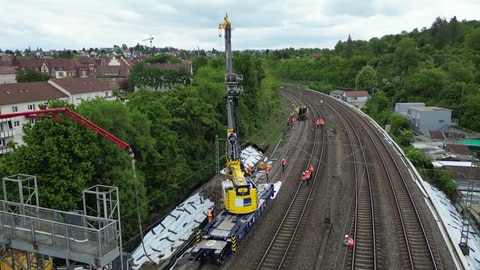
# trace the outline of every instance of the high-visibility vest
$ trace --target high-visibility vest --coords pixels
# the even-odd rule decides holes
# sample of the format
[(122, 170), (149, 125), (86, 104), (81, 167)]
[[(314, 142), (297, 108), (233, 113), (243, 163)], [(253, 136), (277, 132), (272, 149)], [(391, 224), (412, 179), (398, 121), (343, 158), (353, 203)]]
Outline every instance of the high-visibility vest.
[(352, 239), (351, 236), (348, 240), (348, 245), (349, 247), (353, 247), (354, 245), (353, 237)]
[(306, 175), (304, 174), (302, 174), (301, 179), (301, 181), (305, 181), (306, 179)]
[(267, 164), (265, 167), (265, 173), (268, 174), (270, 170), (270, 168)]
[(281, 162), (281, 165), (286, 165), (286, 160), (284, 158)]

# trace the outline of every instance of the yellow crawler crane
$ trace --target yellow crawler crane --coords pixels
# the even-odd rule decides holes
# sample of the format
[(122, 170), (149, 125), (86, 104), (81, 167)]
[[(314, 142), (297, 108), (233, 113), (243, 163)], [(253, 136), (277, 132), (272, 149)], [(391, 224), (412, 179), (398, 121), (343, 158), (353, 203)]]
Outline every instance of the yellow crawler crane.
[(237, 244), (244, 238), (257, 222), (275, 193), (274, 184), (261, 184), (256, 186), (247, 173), (248, 169), (242, 164), (237, 126), (238, 99), (243, 89), (241, 85), (243, 78), (232, 72), (231, 50), (230, 43), (231, 25), (226, 15), (223, 23), (219, 25), (219, 29), (225, 31), (226, 55), (227, 71), (225, 77), (227, 96), (227, 102), (228, 120), (226, 150), (226, 178), (222, 181), (223, 199), (225, 209), (221, 211), (202, 228), (196, 231), (196, 245), (192, 248), (191, 255), (192, 259), (207, 264), (211, 263), (221, 265), (225, 264), (228, 256), (237, 251)]
[(226, 155), (226, 179), (222, 182), (223, 196), (223, 201), (226, 211), (235, 214), (246, 214), (251, 213), (257, 210), (257, 188), (251, 179), (245, 175), (245, 168), (241, 162), (241, 153), (238, 135), (238, 103), (239, 97), (243, 90), (242, 84), (243, 77), (232, 72), (231, 28), (231, 25), (227, 15), (226, 15), (223, 23), (219, 24), (219, 31), (224, 30), (226, 62), (226, 71), (225, 80), (227, 100), (228, 125), (227, 130)]

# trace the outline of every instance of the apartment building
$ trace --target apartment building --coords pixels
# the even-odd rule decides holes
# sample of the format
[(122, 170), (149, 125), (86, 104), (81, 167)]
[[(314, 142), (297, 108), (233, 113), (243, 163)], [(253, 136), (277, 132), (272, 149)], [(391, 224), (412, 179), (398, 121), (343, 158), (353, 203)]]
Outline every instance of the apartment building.
[(80, 104), (84, 100), (88, 100), (93, 99), (99, 97), (104, 98), (110, 101), (117, 99), (113, 95), (113, 88), (97, 78), (71, 78), (67, 79), (52, 79), (47, 82), (50, 85), (68, 95), (67, 102), (76, 105)]
[[(28, 82), (24, 83), (0, 84), (0, 115), (17, 112), (40, 110), (39, 105), (48, 104), (48, 100), (54, 99), (67, 100), (68, 95), (62, 92), (45, 82)], [(24, 117), (16, 117), (14, 118), (0, 118), (0, 155), (12, 151), (11, 144), (23, 144), (23, 136), (22, 125), (28, 122), (34, 123), (35, 119), (28, 119)]]

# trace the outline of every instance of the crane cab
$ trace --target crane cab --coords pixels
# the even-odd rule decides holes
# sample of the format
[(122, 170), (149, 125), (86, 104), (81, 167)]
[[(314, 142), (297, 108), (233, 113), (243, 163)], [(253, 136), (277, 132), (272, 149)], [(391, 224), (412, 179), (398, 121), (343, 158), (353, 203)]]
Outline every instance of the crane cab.
[(255, 211), (257, 207), (257, 190), (252, 181), (250, 184), (239, 186), (234, 186), (231, 180), (226, 180), (222, 182), (223, 194), (223, 201), (225, 209), (229, 212), (235, 214), (246, 214), (251, 213)]
[[(246, 214), (251, 213), (257, 210), (258, 203), (257, 200), (257, 188), (255, 184), (250, 177), (246, 177), (243, 171), (238, 168), (234, 169), (230, 167), (230, 172), (227, 173), (227, 178), (226, 180), (222, 181), (223, 201), (224, 206), (226, 211), (233, 214)], [(229, 175), (231, 179), (228, 179)]]

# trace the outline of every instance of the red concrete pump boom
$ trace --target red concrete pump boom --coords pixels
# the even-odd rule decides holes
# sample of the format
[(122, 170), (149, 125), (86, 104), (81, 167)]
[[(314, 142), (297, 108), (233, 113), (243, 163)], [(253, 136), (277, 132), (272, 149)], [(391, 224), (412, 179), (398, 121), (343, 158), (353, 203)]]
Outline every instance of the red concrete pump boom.
[(63, 117), (68, 117), (88, 128), (119, 146), (121, 148), (128, 151), (132, 159), (134, 158), (134, 154), (129, 144), (121, 140), (115, 136), (82, 116), (71, 109), (64, 107), (60, 108), (56, 108), (31, 111), (19, 112), (3, 114), (0, 114), (0, 119), (11, 118), (15, 117), (24, 116), (28, 118), (52, 118), (55, 122), (60, 122), (65, 118)]

